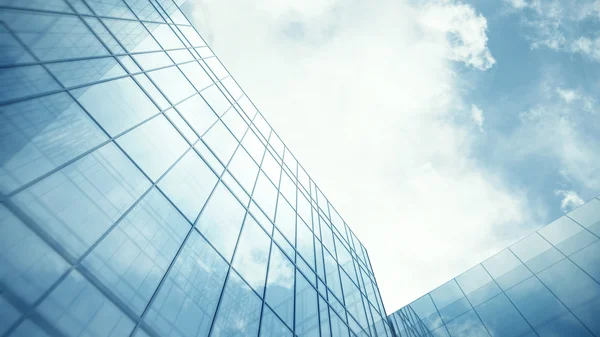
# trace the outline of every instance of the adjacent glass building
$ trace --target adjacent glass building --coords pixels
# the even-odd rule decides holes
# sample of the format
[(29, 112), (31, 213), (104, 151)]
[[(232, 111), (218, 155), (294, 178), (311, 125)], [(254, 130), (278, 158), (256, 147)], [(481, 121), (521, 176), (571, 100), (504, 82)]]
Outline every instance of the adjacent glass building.
[(181, 1), (163, 0), (0, 0), (0, 336), (134, 336), (138, 337), (269, 336), (391, 336), (377, 284), (365, 248), (180, 11)]
[(514, 244), (389, 316), (388, 319), (397, 337), (436, 336), (469, 337), (473, 336), (514, 337), (600, 337), (600, 199), (596, 198)]

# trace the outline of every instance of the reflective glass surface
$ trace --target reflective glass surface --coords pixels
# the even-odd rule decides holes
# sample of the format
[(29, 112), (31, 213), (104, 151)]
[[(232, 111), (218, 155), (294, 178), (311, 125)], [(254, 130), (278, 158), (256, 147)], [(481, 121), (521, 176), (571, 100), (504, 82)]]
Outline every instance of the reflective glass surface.
[(600, 200), (595, 198), (548, 225), (517, 242), (408, 305), (388, 316), (388, 321), (396, 336), (444, 336), (541, 337), (600, 336), (600, 238), (592, 231), (600, 220)]
[[(184, 0), (0, 0), (0, 238), (0, 337), (60, 336), (195, 337), (218, 336), (392, 336), (381, 315), (384, 311), (365, 248), (308, 174), (181, 11)], [(594, 257), (599, 247), (580, 231), (570, 238), (589, 243), (586, 248), (573, 250), (574, 243), (562, 243), (573, 252), (573, 262), (595, 278), (599, 273)], [(593, 230), (592, 213), (586, 212), (573, 221)], [(580, 313), (596, 302), (578, 303)]]

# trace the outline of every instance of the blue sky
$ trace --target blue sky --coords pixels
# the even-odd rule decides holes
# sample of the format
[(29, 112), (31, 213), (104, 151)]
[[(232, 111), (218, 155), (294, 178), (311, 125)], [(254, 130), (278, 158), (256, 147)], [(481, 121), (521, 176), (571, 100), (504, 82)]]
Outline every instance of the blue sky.
[(448, 0), (411, 1), (407, 0), (310, 0), (289, 3), (272, 0), (245, 1), (188, 0), (185, 10), (209, 44), (369, 250), (387, 311), (394, 311), (542, 225), (600, 193), (600, 6), (600, 0), (571, 1), (489, 0), (464, 1)]

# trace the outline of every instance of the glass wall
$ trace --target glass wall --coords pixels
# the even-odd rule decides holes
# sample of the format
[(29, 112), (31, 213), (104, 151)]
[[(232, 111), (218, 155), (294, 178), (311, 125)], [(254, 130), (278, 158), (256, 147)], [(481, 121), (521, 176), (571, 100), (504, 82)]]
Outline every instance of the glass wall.
[(182, 1), (162, 0), (7, 0), (0, 3), (0, 193), (0, 336), (298, 336), (391, 336), (385, 312), (365, 248), (178, 8)]
[(439, 336), (548, 337), (600, 336), (600, 222), (600, 199), (596, 198), (528, 236), (387, 317), (397, 337)]

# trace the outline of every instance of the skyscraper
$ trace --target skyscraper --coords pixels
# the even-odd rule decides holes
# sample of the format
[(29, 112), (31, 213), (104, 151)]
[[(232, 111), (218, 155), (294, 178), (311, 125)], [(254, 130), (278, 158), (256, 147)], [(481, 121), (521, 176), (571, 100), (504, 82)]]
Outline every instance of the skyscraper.
[(387, 317), (397, 337), (432, 336), (473, 336), (532, 337), (536, 336), (579, 337), (600, 336), (600, 199), (596, 198), (519, 241)]
[(4, 0), (0, 6), (0, 84), (0, 336), (293, 336), (392, 336), (366, 249), (178, 8), (180, 0)]

